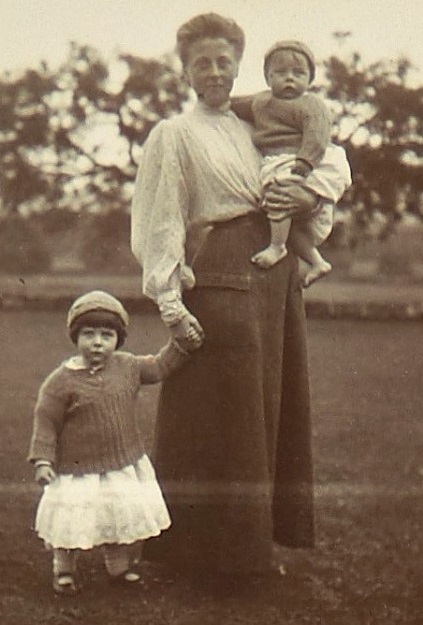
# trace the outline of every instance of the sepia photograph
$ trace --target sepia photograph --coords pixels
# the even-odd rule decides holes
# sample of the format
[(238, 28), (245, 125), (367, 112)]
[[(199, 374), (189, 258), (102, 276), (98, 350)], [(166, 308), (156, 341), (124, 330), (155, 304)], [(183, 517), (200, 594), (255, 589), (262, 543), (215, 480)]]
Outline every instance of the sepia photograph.
[(423, 6), (420, 0), (102, 0), (0, 0), (0, 618), (2, 625), (415, 625), (423, 624), (423, 108)]

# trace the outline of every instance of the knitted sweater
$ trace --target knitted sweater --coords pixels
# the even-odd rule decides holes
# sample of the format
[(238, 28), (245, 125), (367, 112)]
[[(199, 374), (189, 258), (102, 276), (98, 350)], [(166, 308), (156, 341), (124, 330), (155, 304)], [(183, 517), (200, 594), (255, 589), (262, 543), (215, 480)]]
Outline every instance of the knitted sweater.
[(144, 443), (136, 410), (137, 395), (141, 385), (160, 382), (188, 359), (171, 341), (156, 355), (138, 356), (125, 352), (114, 352), (104, 368), (92, 373), (87, 369), (71, 369), (64, 362), (46, 378), (40, 389), (34, 412), (34, 424), (28, 460), (44, 459), (52, 462), (56, 471), (61, 474), (101, 473), (122, 468), (137, 461), (144, 454)]
[(240, 117), (254, 124), (253, 139), (256, 146), (265, 154), (275, 154), (281, 152), (295, 153), (298, 158), (304, 160), (313, 167), (319, 164), (330, 141), (331, 119), (329, 111), (322, 99), (311, 93), (307, 93), (297, 98), (290, 100), (275, 98), (269, 90), (253, 96), (248, 96), (233, 98), (232, 107)]

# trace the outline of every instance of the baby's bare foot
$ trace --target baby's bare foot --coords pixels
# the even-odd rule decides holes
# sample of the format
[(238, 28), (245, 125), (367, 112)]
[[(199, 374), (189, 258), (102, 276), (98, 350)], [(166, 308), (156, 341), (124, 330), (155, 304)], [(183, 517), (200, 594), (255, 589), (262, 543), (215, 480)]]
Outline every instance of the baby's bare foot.
[(285, 244), (280, 246), (274, 245), (269, 245), (268, 247), (254, 255), (251, 259), (253, 263), (257, 265), (261, 268), (266, 269), (271, 267), (284, 258), (287, 254), (287, 249)]
[(332, 269), (331, 263), (324, 261), (312, 267), (308, 273), (305, 276), (303, 280), (303, 287), (307, 288), (309, 287), (318, 280), (326, 276)]

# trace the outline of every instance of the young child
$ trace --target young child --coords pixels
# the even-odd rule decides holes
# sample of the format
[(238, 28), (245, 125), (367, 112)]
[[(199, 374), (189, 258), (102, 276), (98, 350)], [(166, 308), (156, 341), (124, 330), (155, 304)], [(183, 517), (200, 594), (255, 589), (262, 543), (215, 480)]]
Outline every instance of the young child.
[(122, 351), (115, 351), (123, 345), (129, 320), (128, 315), (120, 301), (104, 291), (92, 291), (78, 298), (69, 309), (67, 324), (71, 339), (80, 353), (68, 359), (50, 374), (41, 386), (35, 408), (33, 430), (28, 459), (35, 465), (35, 480), (45, 486), (36, 514), (35, 530), (47, 547), (53, 549), (53, 587), (56, 593), (69, 595), (77, 593), (76, 564), (77, 550), (87, 550), (99, 545), (103, 546), (106, 569), (112, 582), (128, 585), (138, 582), (141, 576), (131, 569), (129, 545), (157, 535), (170, 526), (171, 522), (154, 470), (146, 453), (136, 411), (137, 393), (142, 385), (161, 381), (187, 361), (188, 353), (201, 345), (199, 336), (186, 340), (183, 346), (172, 340), (156, 355), (138, 356)]
[(343, 148), (330, 144), (331, 121), (329, 111), (321, 99), (307, 90), (315, 75), (315, 61), (312, 53), (306, 45), (297, 41), (282, 41), (273, 45), (264, 56), (264, 75), (270, 90), (251, 96), (234, 98), (231, 105), (238, 116), (254, 124), (253, 138), (256, 145), (264, 156), (261, 177), (264, 190), (275, 181), (284, 184), (297, 183), (309, 188), (322, 198), (318, 208), (310, 217), (294, 219), (290, 233), (292, 213), (268, 212), (271, 228), (271, 241), (268, 247), (253, 256), (252, 261), (262, 268), (268, 268), (283, 259), (287, 252), (286, 244), (288, 236), (294, 252), (310, 266), (302, 284), (307, 287), (331, 271), (331, 266), (321, 255), (317, 248), (329, 235), (332, 229), (334, 204), (337, 198), (351, 185), (351, 175)]

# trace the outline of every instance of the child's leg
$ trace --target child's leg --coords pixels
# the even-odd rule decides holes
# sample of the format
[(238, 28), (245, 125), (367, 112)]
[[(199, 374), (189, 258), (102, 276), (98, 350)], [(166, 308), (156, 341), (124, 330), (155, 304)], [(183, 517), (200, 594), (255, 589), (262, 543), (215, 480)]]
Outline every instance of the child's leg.
[(331, 264), (324, 259), (315, 245), (314, 246), (313, 238), (307, 227), (302, 224), (298, 226), (294, 223), (290, 236), (290, 243), (295, 254), (311, 266), (303, 279), (303, 287), (306, 288), (321, 278), (325, 276), (330, 272), (332, 268)]
[(126, 583), (137, 582), (140, 580), (140, 576), (136, 573), (130, 570), (130, 554), (129, 545), (109, 544), (111, 545), (104, 545), (104, 558), (106, 569), (112, 580), (122, 581)]
[(265, 269), (271, 267), (284, 258), (287, 254), (286, 243), (289, 235), (291, 224), (291, 218), (287, 218), (277, 221), (273, 219), (269, 218), (269, 220), (271, 231), (271, 240), (268, 247), (254, 255), (251, 260), (260, 267)]
[(127, 545), (109, 544), (111, 545), (104, 545), (104, 559), (107, 572), (112, 576), (118, 576), (126, 572), (129, 568), (129, 550)]
[(63, 594), (75, 594), (76, 590), (75, 580), (77, 551), (57, 548), (53, 552), (53, 586), (56, 593)]

